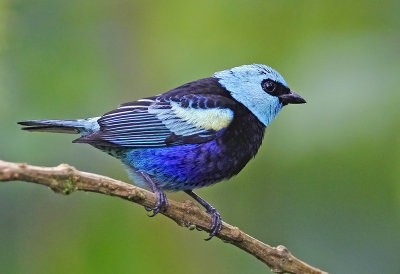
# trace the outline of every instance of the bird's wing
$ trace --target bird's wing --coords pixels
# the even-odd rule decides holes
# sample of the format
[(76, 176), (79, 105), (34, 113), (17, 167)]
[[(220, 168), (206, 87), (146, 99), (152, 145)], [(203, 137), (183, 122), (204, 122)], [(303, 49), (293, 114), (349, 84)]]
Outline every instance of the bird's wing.
[(120, 105), (117, 109), (107, 113), (98, 120), (101, 129), (95, 133), (79, 138), (75, 142), (89, 143), (94, 145), (119, 146), (133, 148), (142, 148), (161, 147), (185, 144), (194, 144), (206, 142), (215, 138), (225, 130), (233, 119), (235, 102), (231, 99), (220, 95), (214, 95), (188, 94), (188, 95), (168, 97), (163, 96), (152, 97)]

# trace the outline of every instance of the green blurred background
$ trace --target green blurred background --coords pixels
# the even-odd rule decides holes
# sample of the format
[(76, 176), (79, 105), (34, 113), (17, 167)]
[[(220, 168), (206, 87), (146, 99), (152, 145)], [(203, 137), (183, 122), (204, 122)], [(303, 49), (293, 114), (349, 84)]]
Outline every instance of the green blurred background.
[[(30, 134), (19, 130), (15, 122), (26, 119), (91, 117), (107, 112), (120, 103), (159, 93), (189, 81), (210, 76), (213, 72), (242, 64), (265, 63), (281, 72), (291, 88), (307, 99), (307, 105), (288, 106), (269, 127), (263, 145), (256, 158), (234, 179), (197, 191), (219, 209), (225, 221), (272, 245), (283, 244), (302, 260), (333, 273), (400, 273), (400, 125), (399, 120), (400, 30), (399, 1), (193, 1), (158, 1), (0, 0), (0, 159), (52, 166), (65, 162), (84, 170), (127, 181), (127, 175), (118, 161), (87, 145), (71, 144), (74, 135)], [(142, 207), (115, 198), (89, 193), (74, 193), (69, 196), (57, 195), (43, 187), (21, 182), (0, 184), (0, 273), (267, 273), (265, 265), (246, 253), (217, 239), (205, 243), (206, 233), (186, 230), (161, 216), (149, 219)], [(168, 196), (182, 201), (188, 197), (179, 193)]]

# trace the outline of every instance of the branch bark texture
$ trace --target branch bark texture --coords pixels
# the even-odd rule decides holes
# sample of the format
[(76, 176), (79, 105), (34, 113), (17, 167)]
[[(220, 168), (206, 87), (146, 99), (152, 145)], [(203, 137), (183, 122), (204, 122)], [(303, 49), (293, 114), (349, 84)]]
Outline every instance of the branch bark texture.
[[(75, 168), (66, 164), (62, 164), (56, 167), (42, 167), (19, 163), (6, 162), (0, 160), (0, 181), (24, 181), (39, 184), (50, 187), (55, 193), (68, 194), (78, 190), (93, 192), (117, 197), (148, 207), (153, 207), (156, 201), (156, 197), (153, 193), (130, 184), (99, 175), (76, 170)], [(245, 233), (238, 228), (224, 222), (221, 232), (216, 236), (225, 242), (232, 244), (252, 255), (267, 265), (273, 272), (280, 273), (307, 273), (318, 274), (326, 272), (311, 266), (293, 256), (286, 247), (281, 245), (273, 247), (260, 241)], [(191, 228), (195, 226), (208, 232), (211, 225), (211, 217), (192, 202), (188, 200), (182, 203), (169, 200), (169, 207), (162, 214), (176, 222), (180, 226)]]

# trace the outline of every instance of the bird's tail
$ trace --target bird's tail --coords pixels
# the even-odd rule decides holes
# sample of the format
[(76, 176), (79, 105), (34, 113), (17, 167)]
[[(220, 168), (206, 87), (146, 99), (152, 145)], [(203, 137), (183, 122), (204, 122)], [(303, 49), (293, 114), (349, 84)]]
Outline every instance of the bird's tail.
[(18, 124), (23, 125), (22, 130), (25, 130), (35, 132), (47, 132), (58, 133), (83, 134), (91, 132), (95, 122), (94, 117), (90, 119), (68, 120), (30, 120), (18, 122)]

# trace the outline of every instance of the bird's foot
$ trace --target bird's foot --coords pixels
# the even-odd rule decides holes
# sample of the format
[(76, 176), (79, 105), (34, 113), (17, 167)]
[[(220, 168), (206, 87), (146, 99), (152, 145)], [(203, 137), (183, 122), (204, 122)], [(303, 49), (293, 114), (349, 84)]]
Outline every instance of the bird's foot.
[(144, 208), (148, 211), (152, 211), (154, 212), (150, 215), (147, 216), (152, 217), (153, 217), (161, 211), (165, 211), (168, 206), (168, 201), (164, 192), (160, 191), (156, 191), (156, 203), (154, 207), (152, 208), (146, 207)]
[[(185, 194), (186, 193), (198, 202), (205, 208), (207, 213), (211, 215), (212, 221), (212, 223), (210, 229), (209, 237), (204, 240), (208, 241), (218, 234), (221, 230), (222, 228), (222, 222), (220, 214), (217, 211), (214, 207), (203, 199), (198, 195), (191, 190), (185, 190)], [(196, 226), (197, 230), (201, 230), (201, 229), (197, 227)]]
[(152, 189), (154, 193), (156, 196), (156, 203), (154, 207), (153, 208), (145, 207), (146, 212), (147, 211), (153, 211), (152, 215), (148, 215), (149, 217), (153, 217), (159, 213), (161, 211), (163, 211), (167, 209), (168, 205), (168, 201), (165, 194), (157, 185), (151, 178), (148, 174), (144, 172), (140, 172), (140, 173), (147, 182)]
[(208, 241), (210, 240), (221, 231), (222, 227), (222, 220), (220, 215), (216, 209), (212, 207), (210, 210), (207, 210), (207, 213), (211, 215), (212, 219), (212, 224), (210, 228), (210, 230), (209, 237), (204, 240)]

